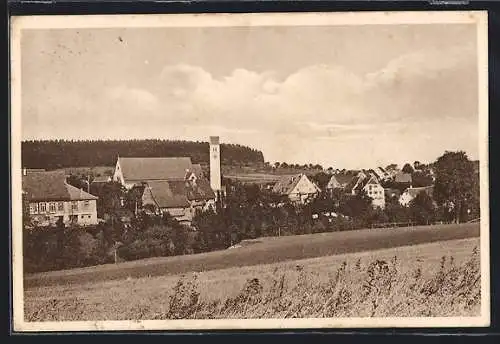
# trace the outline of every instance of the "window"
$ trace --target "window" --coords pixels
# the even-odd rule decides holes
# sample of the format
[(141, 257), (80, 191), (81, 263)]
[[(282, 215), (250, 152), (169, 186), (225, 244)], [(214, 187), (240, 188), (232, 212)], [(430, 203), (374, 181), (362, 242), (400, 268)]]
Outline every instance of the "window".
[(72, 201), (71, 204), (71, 209), (74, 211), (78, 210), (78, 202), (76, 201)]
[(85, 200), (84, 203), (84, 207), (87, 208), (89, 207), (90, 202), (87, 200)]
[(39, 209), (40, 213), (46, 212), (46, 203), (42, 202), (39, 205)]
[(55, 213), (56, 211), (56, 203), (52, 202), (50, 203), (49, 204), (49, 212), (51, 213)]
[(38, 213), (38, 203), (32, 203), (29, 205), (30, 209), (30, 214), (34, 214)]
[(58, 211), (64, 211), (64, 203), (62, 202), (58, 202)]

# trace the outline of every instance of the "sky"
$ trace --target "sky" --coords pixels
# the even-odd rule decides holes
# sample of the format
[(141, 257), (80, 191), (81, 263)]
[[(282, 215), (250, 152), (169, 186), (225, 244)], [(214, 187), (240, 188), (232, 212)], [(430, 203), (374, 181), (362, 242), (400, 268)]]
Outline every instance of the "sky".
[(448, 150), (464, 150), (471, 159), (478, 159), (478, 85), (475, 26), (467, 24), (414, 24), (410, 25), (372, 25), (281, 27), (142, 28), (68, 29), (32, 29), (23, 31), (21, 42), (22, 139), (114, 139), (153, 138), (207, 141), (210, 135), (219, 135), (222, 143), (243, 144), (262, 151), (267, 162), (318, 163), (336, 168), (365, 168), (416, 161), (431, 162)]

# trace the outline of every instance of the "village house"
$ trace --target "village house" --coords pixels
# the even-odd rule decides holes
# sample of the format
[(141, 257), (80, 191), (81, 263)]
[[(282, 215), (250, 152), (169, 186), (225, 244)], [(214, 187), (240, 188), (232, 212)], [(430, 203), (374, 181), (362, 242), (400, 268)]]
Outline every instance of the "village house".
[(218, 137), (210, 137), (210, 182), (204, 175), (201, 165), (192, 163), (190, 157), (159, 157), (151, 158), (129, 157), (119, 157), (116, 164), (113, 180), (120, 183), (129, 190), (136, 186), (143, 186), (143, 191), (141, 199), (143, 208), (152, 209), (157, 213), (168, 213), (178, 221), (189, 226), (197, 210), (215, 209), (215, 202), (218, 194), (222, 193), (220, 166), (220, 151)]
[(388, 172), (383, 168), (379, 166), (374, 169), (374, 172), (379, 180), (382, 181), (386, 181), (390, 179), (391, 179), (391, 174)]
[(426, 186), (424, 187), (412, 187), (408, 188), (403, 192), (399, 198), (399, 203), (403, 206), (409, 206), (410, 202), (419, 194), (423, 192), (427, 193), (432, 199), (433, 193), (433, 186)]
[(347, 174), (332, 174), (330, 178), (329, 182), (327, 183), (326, 190), (330, 192), (333, 192), (333, 190), (338, 189), (344, 189), (354, 177), (353, 175)]
[(318, 196), (321, 191), (318, 186), (309, 179), (306, 175), (302, 173), (303, 174), (287, 175), (281, 176), (274, 186), (272, 190), (275, 193), (282, 196), (286, 196), (288, 199), (294, 203), (303, 204), (310, 202), (313, 199)]
[(385, 206), (385, 191), (375, 175), (361, 171), (346, 187), (346, 192), (352, 195), (357, 195), (363, 190), (372, 200), (372, 205), (374, 208), (378, 207), (384, 210)]
[(29, 207), (29, 213), (32, 221), (35, 225), (42, 226), (52, 226), (61, 222), (65, 225), (79, 225), (81, 226), (94, 225), (98, 223), (97, 214), (97, 197), (86, 192), (71, 185), (66, 182), (66, 176), (63, 171), (47, 172), (30, 172), (24, 171), (22, 178), (22, 188), (25, 199)]
[(401, 172), (401, 171), (397, 166), (393, 165), (388, 165), (384, 170), (390, 179), (394, 179), (397, 174)]

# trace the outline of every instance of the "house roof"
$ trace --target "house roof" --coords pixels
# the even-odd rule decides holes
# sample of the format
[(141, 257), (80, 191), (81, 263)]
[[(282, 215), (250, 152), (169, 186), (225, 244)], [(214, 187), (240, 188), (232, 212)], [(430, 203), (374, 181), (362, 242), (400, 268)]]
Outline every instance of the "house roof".
[(215, 194), (211, 187), (209, 183), (206, 179), (201, 178), (196, 180), (196, 183), (191, 183), (188, 181), (168, 181), (169, 186), (173, 190), (175, 194), (185, 194), (188, 200), (204, 200), (215, 199)]
[(161, 208), (186, 207), (190, 207), (190, 201), (199, 200), (206, 200), (215, 199), (215, 195), (209, 183), (206, 179), (200, 178), (194, 184), (184, 180), (172, 180), (150, 181), (146, 181), (147, 185), (144, 189), (144, 192), (149, 192), (156, 204)]
[(410, 183), (412, 182), (412, 178), (411, 174), (407, 173), (399, 172), (395, 175), (395, 182), (400, 183)]
[(355, 192), (356, 193), (363, 189), (366, 185), (371, 184), (379, 184), (379, 182), (375, 175), (369, 174), (359, 174), (351, 180), (346, 187), (347, 189)]
[(137, 157), (120, 157), (118, 161), (122, 170), (123, 178), (127, 181), (145, 181), (178, 179), (183, 180), (187, 171), (193, 168), (190, 157), (155, 157), (151, 158)]
[(171, 188), (171, 183), (168, 181), (148, 181), (144, 191), (149, 193), (159, 208), (189, 207), (190, 204), (186, 193), (175, 187)]
[(355, 177), (352, 175), (340, 174), (339, 174), (332, 175), (332, 178), (336, 178), (334, 179), (341, 185), (346, 185)]
[(345, 188), (352, 191), (360, 180), (361, 178), (361, 176), (354, 176), (348, 183)]
[(424, 187), (421, 187), (409, 188), (404, 191), (409, 194), (412, 198), (414, 198), (419, 194), (422, 192), (426, 192), (428, 195), (432, 197), (433, 190), (433, 186), (428, 186)]
[(373, 184), (379, 184), (378, 180), (375, 176), (371, 176), (368, 180), (368, 177), (366, 181), (364, 184), (364, 185)]
[(302, 174), (295, 174), (293, 175), (284, 175), (280, 177), (276, 183), (273, 188), (273, 192), (283, 195), (286, 195), (290, 193), (294, 188), (297, 184), (301, 178)]
[(70, 196), (70, 200), (96, 200), (99, 198), (86, 192), (69, 184), (65, 183), (68, 192)]
[[(280, 177), (274, 185), (273, 189), (272, 190), (273, 192), (282, 195), (286, 195), (290, 194), (301, 179), (303, 177), (307, 178), (309, 180), (306, 174), (295, 174), (293, 175), (284, 175), (280, 176)], [(315, 184), (311, 182), (315, 187), (318, 191), (319, 189)]]
[(356, 191), (362, 190), (363, 189), (368, 185), (370, 184), (375, 185), (379, 185), (378, 179), (375, 176), (371, 175), (371, 176), (361, 179), (357, 187), (356, 186)]
[(26, 195), (28, 200), (33, 201), (59, 201), (82, 200), (95, 200), (99, 198), (97, 197), (66, 183), (65, 171), (56, 171), (54, 172), (42, 172), (30, 173), (22, 177), (22, 188)]

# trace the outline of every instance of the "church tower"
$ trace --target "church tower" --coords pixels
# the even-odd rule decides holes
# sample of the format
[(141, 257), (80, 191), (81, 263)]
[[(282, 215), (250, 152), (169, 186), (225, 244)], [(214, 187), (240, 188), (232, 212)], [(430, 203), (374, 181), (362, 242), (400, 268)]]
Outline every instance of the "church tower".
[(220, 151), (219, 136), (210, 136), (210, 145), (209, 143), (210, 151), (210, 184), (213, 191), (217, 194), (222, 191), (221, 182), (221, 168), (220, 155)]

